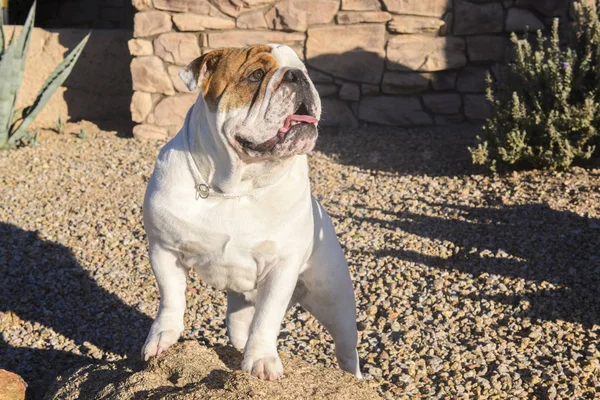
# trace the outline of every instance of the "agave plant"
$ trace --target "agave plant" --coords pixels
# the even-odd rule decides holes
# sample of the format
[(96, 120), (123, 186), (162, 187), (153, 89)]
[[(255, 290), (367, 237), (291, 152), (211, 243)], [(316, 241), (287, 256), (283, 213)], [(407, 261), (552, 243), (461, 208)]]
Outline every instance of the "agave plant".
[(34, 2), (19, 37), (15, 40), (15, 33), (5, 51), (5, 39), (1, 27), (3, 23), (2, 18), (2, 13), (0, 13), (0, 78), (0, 127), (0, 149), (7, 149), (22, 141), (28, 134), (27, 128), (42, 110), (54, 93), (64, 82), (72, 70), (91, 34), (86, 35), (83, 39), (65, 58), (55, 69), (44, 84), (33, 104), (21, 110), (14, 110), (17, 96), (23, 76), (28, 47), (34, 23), (36, 3)]

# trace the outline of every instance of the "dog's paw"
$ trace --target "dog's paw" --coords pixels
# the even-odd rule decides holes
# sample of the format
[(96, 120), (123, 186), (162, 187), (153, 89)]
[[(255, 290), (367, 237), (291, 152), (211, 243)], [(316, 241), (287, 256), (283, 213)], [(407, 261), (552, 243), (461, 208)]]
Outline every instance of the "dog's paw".
[(257, 377), (264, 380), (276, 381), (282, 378), (283, 374), (283, 366), (278, 355), (255, 359), (252, 357), (244, 357), (242, 364), (242, 370), (248, 372)]
[(166, 330), (155, 333), (150, 333), (143, 347), (142, 352), (142, 360), (147, 361), (152, 357), (158, 356), (164, 351), (172, 345), (177, 342), (180, 336), (180, 333), (174, 330)]

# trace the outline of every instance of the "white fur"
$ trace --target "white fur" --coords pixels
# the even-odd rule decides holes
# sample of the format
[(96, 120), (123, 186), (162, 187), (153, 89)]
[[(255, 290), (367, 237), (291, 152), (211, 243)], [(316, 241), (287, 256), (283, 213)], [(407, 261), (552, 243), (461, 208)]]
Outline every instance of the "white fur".
[[(236, 116), (211, 114), (200, 95), (197, 102), (189, 111), (182, 129), (161, 151), (148, 186), (144, 202), (144, 224), (149, 240), (151, 264), (159, 286), (161, 300), (159, 310), (142, 351), (144, 360), (156, 356), (176, 342), (184, 328), (186, 275), (193, 269), (208, 284), (228, 292), (227, 320), (228, 334), (233, 345), (244, 350), (242, 369), (264, 379), (279, 379), (284, 373), (277, 351), (277, 338), (284, 314), (297, 301), (321, 322), (332, 335), (336, 345), (336, 355), (341, 368), (361, 377), (356, 349), (357, 341), (355, 302), (352, 284), (346, 261), (327, 213), (311, 195), (306, 155), (297, 155), (276, 161), (268, 160), (246, 163), (228, 146), (224, 128)], [(189, 138), (191, 152), (203, 178), (215, 190), (228, 193), (251, 192), (247, 195), (231, 198), (216, 196), (195, 200), (195, 182), (183, 139)], [(302, 65), (289, 46), (281, 46), (273, 50), (281, 67)], [(268, 102), (275, 98), (270, 92), (264, 101)]]

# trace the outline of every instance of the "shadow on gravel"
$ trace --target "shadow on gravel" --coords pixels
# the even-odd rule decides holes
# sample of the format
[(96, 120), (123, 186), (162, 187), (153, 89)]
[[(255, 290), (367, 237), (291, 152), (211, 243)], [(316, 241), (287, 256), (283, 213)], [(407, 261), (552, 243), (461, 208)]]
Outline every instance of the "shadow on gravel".
[(346, 131), (341, 131), (325, 128), (321, 130), (317, 145), (316, 150), (332, 156), (340, 163), (346, 165), (352, 165), (360, 168), (388, 172), (396, 172), (402, 175), (456, 176), (482, 172), (481, 168), (473, 166), (470, 154), (467, 148), (475, 143), (475, 136), (480, 133), (480, 125), (470, 124), (452, 126), (420, 128), (411, 129), (370, 125), (356, 130)]
[[(509, 296), (497, 293), (499, 289), (490, 287), (490, 294), (480, 293), (476, 298), (491, 300), (511, 305), (517, 305), (524, 300), (530, 303), (529, 309), (519, 312), (518, 316), (544, 320), (559, 320), (579, 323), (588, 328), (595, 324), (600, 324), (600, 220), (581, 217), (574, 213), (554, 210), (543, 204), (508, 206), (500, 208), (478, 208), (441, 204), (431, 204), (431, 206), (443, 206), (442, 211), (461, 216), (463, 220), (427, 216), (406, 212), (398, 214), (393, 222), (370, 218), (367, 222), (391, 230), (397, 229), (423, 237), (449, 241), (460, 247), (460, 251), (447, 259), (413, 252), (383, 249), (374, 252), (379, 256), (390, 256), (425, 264), (432, 267), (457, 270), (477, 276), (483, 273), (523, 279), (539, 283), (543, 281), (549, 282), (559, 288), (548, 290), (539, 289), (522, 296)], [(500, 250), (513, 257), (497, 256)], [(390, 215), (390, 211), (380, 210)], [(479, 255), (487, 249), (487, 254)], [(471, 253), (473, 247), (478, 250)]]
[[(5, 313), (4, 320), (0, 320), (0, 327), (6, 337), (0, 343), (0, 367), (18, 373), (29, 383), (28, 395), (32, 398), (41, 398), (48, 384), (60, 373), (94, 356), (98, 348), (106, 352), (137, 357), (152, 321), (148, 316), (125, 304), (115, 295), (100, 287), (76, 260), (70, 249), (62, 245), (40, 239), (37, 232), (24, 230), (10, 224), (0, 222), (0, 311)], [(14, 333), (16, 339), (41, 331), (37, 340), (38, 349), (23, 346), (13, 347), (6, 342), (6, 338), (14, 335), (6, 328), (21, 325), (20, 331)], [(59, 343), (60, 338), (46, 333), (43, 329), (32, 329), (32, 325), (39, 323), (72, 340), (76, 346), (62, 350), (53, 350)], [(70, 351), (78, 350), (84, 355), (78, 356)]]

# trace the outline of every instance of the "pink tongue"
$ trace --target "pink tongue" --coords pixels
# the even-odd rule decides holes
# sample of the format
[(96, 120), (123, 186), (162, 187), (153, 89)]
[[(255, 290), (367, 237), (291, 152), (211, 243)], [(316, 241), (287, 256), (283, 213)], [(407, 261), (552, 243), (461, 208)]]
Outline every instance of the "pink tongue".
[(282, 133), (287, 133), (287, 132), (290, 128), (291, 123), (292, 121), (296, 121), (308, 123), (316, 123), (319, 121), (315, 117), (307, 115), (292, 115), (288, 117), (287, 117), (284, 123), (283, 127), (280, 128), (279, 132)]

